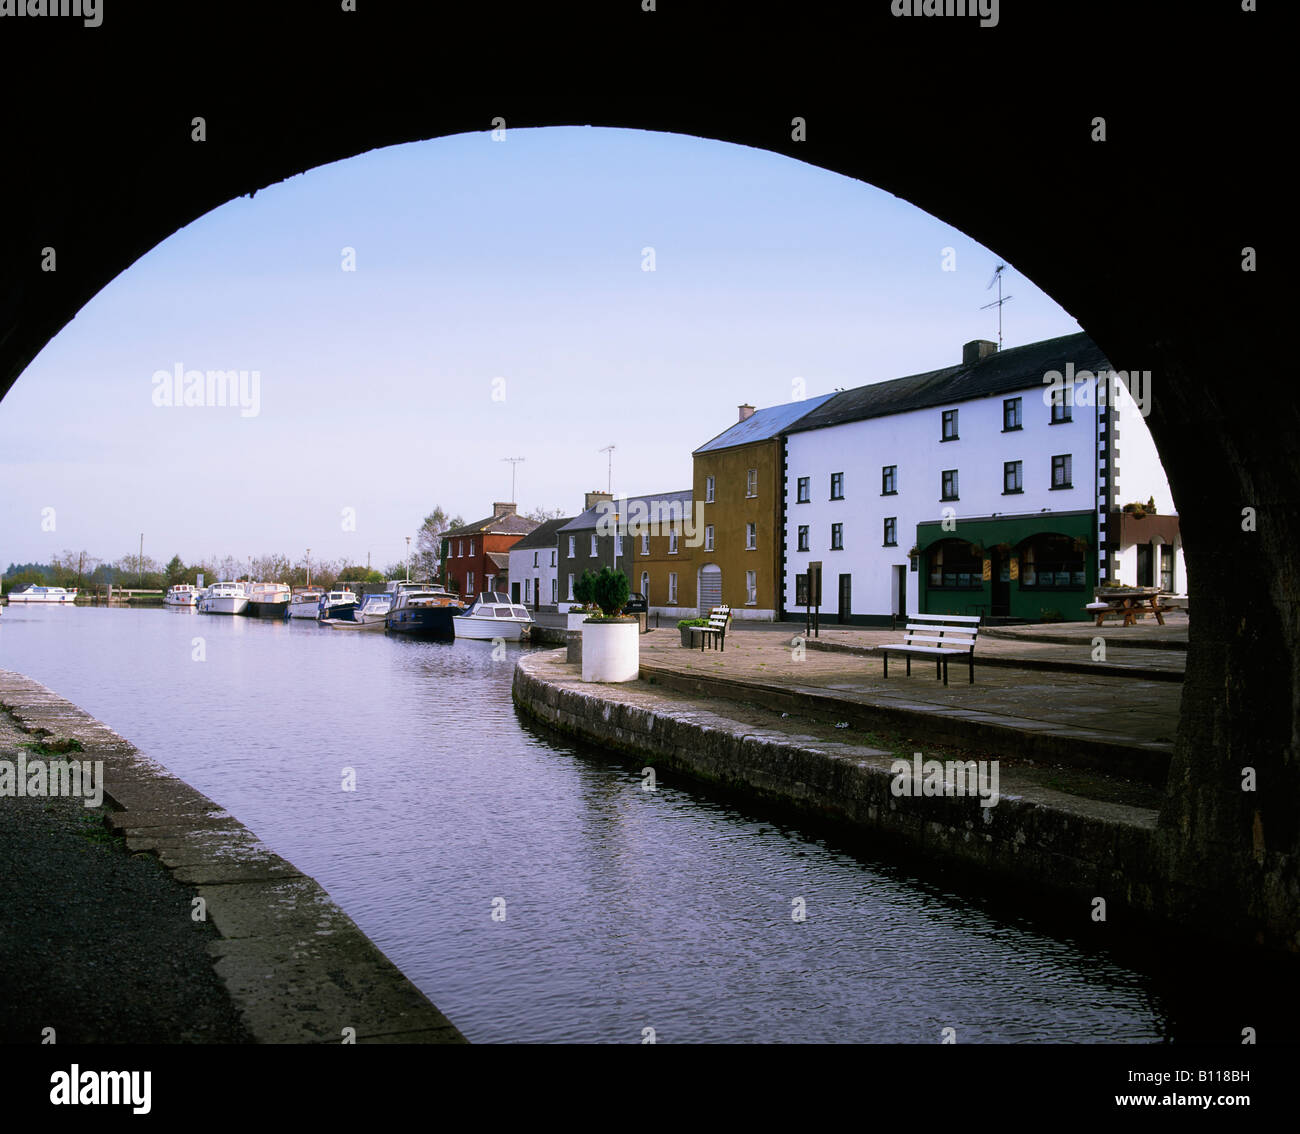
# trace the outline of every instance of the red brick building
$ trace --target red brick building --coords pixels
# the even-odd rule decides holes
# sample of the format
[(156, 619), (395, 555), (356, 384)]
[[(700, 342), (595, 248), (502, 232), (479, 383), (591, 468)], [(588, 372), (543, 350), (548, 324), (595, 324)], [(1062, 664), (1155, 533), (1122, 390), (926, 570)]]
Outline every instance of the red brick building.
[(538, 526), (537, 522), (517, 515), (515, 503), (495, 502), (492, 516), (445, 532), (442, 539), (442, 583), (448, 589), (472, 600), (478, 593), (494, 590), (509, 594), (508, 554), (511, 547)]

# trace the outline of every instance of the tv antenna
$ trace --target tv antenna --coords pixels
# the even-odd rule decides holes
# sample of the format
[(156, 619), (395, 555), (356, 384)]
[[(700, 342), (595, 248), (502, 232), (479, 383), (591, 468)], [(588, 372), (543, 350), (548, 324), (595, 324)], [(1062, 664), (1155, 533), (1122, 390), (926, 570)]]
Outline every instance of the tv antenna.
[(616, 446), (612, 444), (602, 448), (597, 451), (609, 454), (608, 461), (608, 469), (607, 492), (612, 493), (612, 453)]
[(1003, 342), (1002, 327), (1002, 305), (1014, 298), (1011, 294), (1004, 297), (1002, 293), (1002, 274), (1006, 268), (1005, 264), (998, 263), (986, 289), (991, 289), (996, 281), (998, 288), (998, 298), (995, 302), (981, 306), (981, 310), (997, 307), (998, 311), (998, 349), (1002, 349)]
[(517, 464), (525, 462), (526, 458), (518, 457), (513, 458), (503, 458), (503, 462), (508, 462), (512, 464), (512, 484), (510, 500), (512, 503), (516, 501), (515, 490), (516, 481), (515, 479)]

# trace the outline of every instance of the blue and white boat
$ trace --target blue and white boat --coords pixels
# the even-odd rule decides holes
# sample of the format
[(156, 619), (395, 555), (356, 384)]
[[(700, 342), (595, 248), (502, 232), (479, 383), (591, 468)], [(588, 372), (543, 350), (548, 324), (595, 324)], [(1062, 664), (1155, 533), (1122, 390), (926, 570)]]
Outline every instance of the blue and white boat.
[(365, 595), (359, 606), (355, 605), (345, 608), (337, 617), (321, 618), (321, 624), (339, 629), (360, 630), (384, 630), (386, 618), (392, 607), (395, 595), (387, 591)]
[(10, 603), (72, 604), (76, 601), (77, 589), (27, 584), (9, 593), (7, 597)]

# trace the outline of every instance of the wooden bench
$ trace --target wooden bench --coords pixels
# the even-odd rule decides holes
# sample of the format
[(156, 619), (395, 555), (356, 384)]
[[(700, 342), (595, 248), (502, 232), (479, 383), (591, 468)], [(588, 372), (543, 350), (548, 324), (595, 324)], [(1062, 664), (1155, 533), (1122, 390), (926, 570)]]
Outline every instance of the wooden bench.
[(952, 656), (967, 655), (969, 663), (969, 681), (973, 684), (973, 656), (980, 620), (978, 616), (936, 615), (916, 614), (910, 616), (902, 643), (891, 643), (878, 646), (884, 658), (884, 678), (888, 678), (888, 655), (892, 652), (905, 654), (909, 676), (912, 655), (933, 656), (936, 662), (936, 679), (941, 676), (944, 684), (948, 685), (948, 659)]
[(725, 652), (725, 634), (731, 618), (730, 607), (724, 605), (712, 609), (707, 626), (700, 626), (690, 627), (692, 634), (699, 634), (701, 638), (701, 652), (707, 643), (716, 642)]

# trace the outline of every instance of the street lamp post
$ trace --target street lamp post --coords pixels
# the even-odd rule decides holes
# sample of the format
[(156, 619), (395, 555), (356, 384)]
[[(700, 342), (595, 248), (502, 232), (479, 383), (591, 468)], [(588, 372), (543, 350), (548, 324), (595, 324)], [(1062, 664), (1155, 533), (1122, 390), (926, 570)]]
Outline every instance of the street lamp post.
[(307, 549), (306, 583), (307, 587), (310, 587), (310, 548)]
[(406, 577), (406, 581), (410, 583), (410, 548), (411, 536), (405, 537), (407, 548)]

